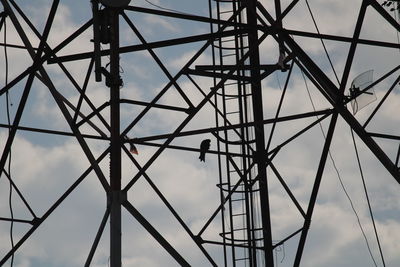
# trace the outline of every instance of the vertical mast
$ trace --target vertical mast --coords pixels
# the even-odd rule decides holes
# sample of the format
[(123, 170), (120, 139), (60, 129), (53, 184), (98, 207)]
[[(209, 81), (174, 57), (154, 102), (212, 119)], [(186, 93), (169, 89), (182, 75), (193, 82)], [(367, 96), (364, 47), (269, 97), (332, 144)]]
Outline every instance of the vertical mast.
[(265, 266), (270, 267), (274, 266), (273, 258), (270, 213), (268, 190), (266, 166), (265, 140), (263, 120), (263, 114), (262, 91), (260, 69), (260, 64), (257, 27), (256, 4), (256, 0), (247, 0), (247, 22), (250, 27), (248, 40), (249, 42), (250, 56), (249, 61), (250, 67), (252, 96), (254, 123), (255, 121), (256, 154), (254, 158), (256, 162), (260, 191), (261, 216), (262, 222), (263, 242), (265, 262)]
[(110, 22), (110, 75), (108, 85), (110, 88), (110, 109), (111, 131), (110, 170), (110, 185), (111, 189), (110, 198), (110, 207), (111, 211), (110, 216), (110, 259), (111, 267), (121, 267), (121, 198), (121, 148), (120, 125), (120, 92), (119, 92), (121, 84), (119, 74), (119, 8), (107, 8)]

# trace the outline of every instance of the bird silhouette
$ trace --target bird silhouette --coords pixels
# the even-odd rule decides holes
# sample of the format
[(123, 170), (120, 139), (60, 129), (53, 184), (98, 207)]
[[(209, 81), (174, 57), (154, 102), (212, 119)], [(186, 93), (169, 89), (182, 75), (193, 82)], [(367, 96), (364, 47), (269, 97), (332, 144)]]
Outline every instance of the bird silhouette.
[(199, 157), (200, 161), (206, 162), (205, 161), (205, 155), (208, 150), (209, 150), (210, 146), (211, 139), (210, 141), (210, 139), (206, 139), (202, 141), (200, 145), (200, 155)]

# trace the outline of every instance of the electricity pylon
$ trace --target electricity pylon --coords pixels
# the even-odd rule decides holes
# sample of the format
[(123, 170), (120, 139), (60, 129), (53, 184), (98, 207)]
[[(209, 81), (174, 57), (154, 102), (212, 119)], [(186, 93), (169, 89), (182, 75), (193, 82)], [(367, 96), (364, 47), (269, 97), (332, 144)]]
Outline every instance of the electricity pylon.
[[(208, 0), (209, 16), (194, 15), (161, 8), (145, 8), (127, 0), (94, 0), (90, 2), (92, 11), (87, 21), (54, 45), (52, 29), (59, 14), (61, 1), (52, 0), (42, 33), (21, 5), (12, 0), (1, 0), (4, 11), (1, 15), (1, 27), (3, 34), (8, 25), (18, 38), (19, 45), (5, 39), (2, 45), (9, 51), (15, 49), (30, 57), (30, 61), (0, 89), (0, 96), (9, 107), (9, 95), (14, 94), (11, 114), (4, 118), (1, 127), (8, 130), (0, 161), (1, 177), (9, 182), (11, 190), (29, 213), (23, 219), (1, 214), (0, 220), (15, 227), (20, 224), (28, 227), (20, 232), (9, 250), (1, 257), (0, 266), (11, 260), (35, 232), (42, 227), (89, 175), (93, 172), (106, 196), (107, 202), (104, 213), (84, 264), (90, 267), (109, 220), (109, 245), (110, 267), (122, 266), (123, 253), (123, 210), (130, 214), (180, 266), (193, 266), (193, 260), (187, 256), (145, 216), (128, 196), (141, 181), (145, 181), (150, 191), (157, 196), (206, 263), (213, 266), (275, 266), (274, 253), (279, 247), (292, 240), (297, 241), (292, 256), (294, 266), (300, 266), (321, 184), (340, 118), (346, 123), (393, 178), (400, 183), (399, 165), (400, 145), (394, 156), (382, 144), (388, 140), (400, 140), (399, 136), (381, 129), (375, 132), (367, 128), (370, 122), (376, 119), (400, 80), (398, 63), (386, 66), (384, 74), (352, 94), (348, 92), (350, 75), (360, 47), (366, 46), (370, 49), (386, 49), (395, 55), (400, 47), (398, 43), (361, 37), (363, 26), (368, 25), (366, 17), (367, 11), (372, 11), (394, 31), (400, 31), (399, 22), (375, 0), (364, 0), (360, 5), (351, 37), (320, 33), (307, 1), (292, 1), (285, 6), (280, 0), (274, 0), (273, 10), (269, 10), (260, 1)], [(31, 206), (12, 171), (12, 159), (18, 157), (13, 150), (18, 144), (17, 134), (26, 133), (40, 134), (41, 138), (51, 136), (72, 138), (78, 144), (89, 164), (77, 179), (42, 214)], [(189, 154), (201, 152), (199, 144), (207, 135), (215, 145), (207, 152), (207, 165), (212, 159), (218, 163), (215, 172), (219, 200), (207, 218), (203, 218), (200, 229), (195, 228), (177, 211), (151, 176), (154, 169), (161, 168), (156, 161), (171, 150)], [(146, 101), (121, 96), (132, 69), (121, 70), (123, 59), (145, 50), (166, 79), (163, 89), (151, 91)], [(293, 164), (285, 159), (304, 137), (313, 137), (319, 125), (323, 130), (323, 139), (319, 134), (318, 150), (312, 159), (315, 163), (310, 170), (313, 176), (307, 201), (300, 200), (292, 187), (290, 170)], [(208, 32), (153, 41), (148, 41), (145, 35), (145, 25), (134, 21), (140, 14), (207, 26)], [(29, 127), (23, 124), (29, 122), (29, 99), (33, 99), (36, 86), (44, 86), (66, 124), (60, 129), (51, 129), (52, 123)], [(274, 233), (273, 211), (270, 199), (271, 185), (279, 187), (297, 213), (298, 228), (279, 234)], [(317, 92), (322, 108), (313, 105), (305, 109), (301, 98), (294, 105), (286, 104), (286, 95), (299, 77)], [(360, 100), (363, 95), (373, 94), (371, 88), (391, 82), (383, 97), (376, 102), (366, 118), (358, 119), (347, 108), (348, 103)], [(157, 49), (172, 48), (175, 53), (188, 44), (200, 44), (176, 73), (157, 53)], [(299, 6), (306, 3), (316, 29), (302, 31), (285, 27), (293, 19), (299, 19)], [(321, 42), (332, 69), (327, 68), (306, 46), (312, 39)], [(345, 57), (333, 62), (325, 46), (329, 40), (347, 46)], [(151, 122), (151, 114), (160, 110), (172, 121), (165, 121), (151, 132), (141, 131), (143, 125)], [(156, 148), (142, 162), (130, 152), (127, 146)], [(273, 99), (268, 87), (275, 82), (276, 75), (283, 75), (286, 81), (278, 96)], [(108, 88), (109, 96), (100, 105), (92, 91), (96, 86)], [(78, 82), (81, 73), (74, 73), (67, 65), (81, 63), (87, 64), (82, 85)], [(86, 51), (71, 51), (76, 40), (86, 40), (90, 48)], [(123, 158), (136, 169), (131, 177), (123, 177)], [(122, 29), (134, 36), (134, 42), (130, 44), (120, 42)], [(133, 107), (125, 117), (121, 113), (125, 103)], [(205, 124), (199, 119), (202, 112), (209, 118), (215, 118)], [(94, 141), (102, 142), (103, 149), (100, 154)], [(210, 230), (215, 224), (222, 228), (217, 234)], [(69, 85), (59, 85), (60, 73)], [(109, 155), (109, 171), (102, 165)], [(209, 58), (206, 64), (200, 59), (201, 55)], [(265, 55), (266, 43), (271, 54)], [(142, 62), (129, 59), (132, 65)], [(212, 249), (213, 245), (218, 247), (218, 254)], [(335, 69), (342, 73), (339, 77)], [(52, 70), (56, 65), (58, 72)]]

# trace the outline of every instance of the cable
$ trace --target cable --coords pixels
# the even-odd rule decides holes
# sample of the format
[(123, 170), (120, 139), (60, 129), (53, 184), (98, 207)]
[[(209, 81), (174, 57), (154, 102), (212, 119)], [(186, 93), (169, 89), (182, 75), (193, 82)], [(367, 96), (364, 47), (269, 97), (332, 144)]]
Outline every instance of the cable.
[[(8, 164), (7, 169), (10, 181), (9, 186), (10, 184), (9, 191), (9, 208), (11, 217), (10, 232), (9, 234), (12, 250), (14, 250), (14, 240), (13, 235), (14, 219), (14, 215), (12, 201), (12, 193), (13, 191), (11, 179), (12, 179), (11, 172), (12, 151), (10, 147), (10, 149), (8, 159)], [(8, 82), (8, 74), (9, 70), (7, 44), (7, 36), (6, 17), (4, 20), (4, 45), (5, 67), (5, 86), (7, 86)], [(10, 106), (10, 98), (8, 90), (6, 92), (6, 105), (7, 121), (9, 126), (11, 125)], [(14, 262), (14, 253), (12, 253), (10, 266), (12, 267)], [(11, 128), (10, 127), (9, 130), (9, 134), (11, 130)]]
[[(379, 239), (376, 228), (371, 206), (370, 203), (368, 193), (366, 188), (365, 181), (360, 162), (356, 145), (352, 128), (350, 127), (354, 145), (356, 152), (357, 160), (364, 188), (371, 218), (374, 228), (374, 230), (378, 245), (382, 260), (384, 267), (385, 263)], [(341, 185), (346, 195), (357, 218), (359, 226), (361, 230), (367, 245), (370, 254), (375, 265), (377, 266), (376, 262), (372, 254), (369, 244), (368, 240), (363, 229), (358, 215), (355, 209), (352, 201), (345, 187), (330, 151), (328, 151), (331, 160), (338, 177)], [(328, 59), (337, 81), (339, 85), (340, 83), (338, 77), (328, 52), (327, 51), (325, 44), (322, 38), (319, 38), (322, 44), (326, 55)], [(320, 34), (320, 32), (317, 24), (309, 4), (307, 0), (305, 0), (308, 9), (318, 34)], [(315, 112), (315, 107), (312, 100), (303, 71), (302, 75), (305, 82), (308, 94), (314, 110)], [(326, 138), (326, 136), (322, 127), (323, 126), (319, 122), (321, 130), (323, 134), (324, 138)], [(398, 40), (400, 44), (399, 34), (397, 33)]]
[(143, 0), (146, 2), (151, 5), (160, 9), (161, 9), (174, 12), (177, 13), (187, 15), (191, 15), (187, 13), (186, 13), (173, 9), (166, 8), (159, 5), (155, 4), (148, 0)]
[(353, 131), (353, 129), (351, 129), (351, 133), (354, 146), (357, 160), (359, 169), (363, 184), (364, 192), (366, 196), (367, 201), (370, 215), (374, 230), (375, 235), (379, 249), (383, 265), (384, 266), (386, 266), (385, 262), (384, 257), (380, 243), (380, 242), (376, 227), (374, 217), (371, 206), (369, 197), (363, 172), (361, 164), (357, 147)]
[(275, 74), (278, 85), (279, 88), (282, 92), (282, 88), (279, 77), (276, 71)]
[[(375, 267), (377, 267), (377, 265), (374, 257), (371, 250), (368, 239), (363, 228), (358, 214), (355, 208), (352, 200), (344, 184), (339, 171), (337, 167), (334, 159), (329, 149), (328, 154), (330, 159), (336, 172), (338, 179), (345, 194), (351, 206), (352, 210), (355, 215), (356, 216), (359, 227), (365, 240), (366, 245), (369, 253), (374, 263)], [(307, 92), (312, 105), (314, 111), (316, 111), (316, 109), (313, 101), (311, 95), (307, 82), (304, 75), (303, 71), (301, 71), (302, 76), (304, 80)], [(326, 135), (323, 129), (321, 122), (319, 122), (319, 125), (324, 139), (326, 139)], [(315, 117), (319, 118), (319, 115)]]
[[(323, 46), (323, 48), (327, 57), (331, 67), (333, 71), (337, 81), (340, 86), (340, 82), (334, 67), (328, 52), (327, 51), (325, 44), (322, 38), (320, 37), (320, 40)], [(309, 11), (315, 27), (317, 31), (318, 34), (320, 35), (320, 32), (317, 24), (308, 2), (308, 0), (305, 0), (306, 4)]]

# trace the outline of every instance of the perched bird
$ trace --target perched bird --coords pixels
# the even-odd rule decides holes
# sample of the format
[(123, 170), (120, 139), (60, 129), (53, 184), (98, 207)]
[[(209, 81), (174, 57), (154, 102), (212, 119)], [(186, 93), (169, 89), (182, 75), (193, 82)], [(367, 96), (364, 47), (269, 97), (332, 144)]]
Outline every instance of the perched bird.
[(200, 161), (206, 162), (205, 161), (205, 155), (208, 150), (209, 150), (210, 146), (211, 139), (210, 141), (210, 139), (206, 139), (202, 141), (200, 145), (200, 155), (199, 157)]

